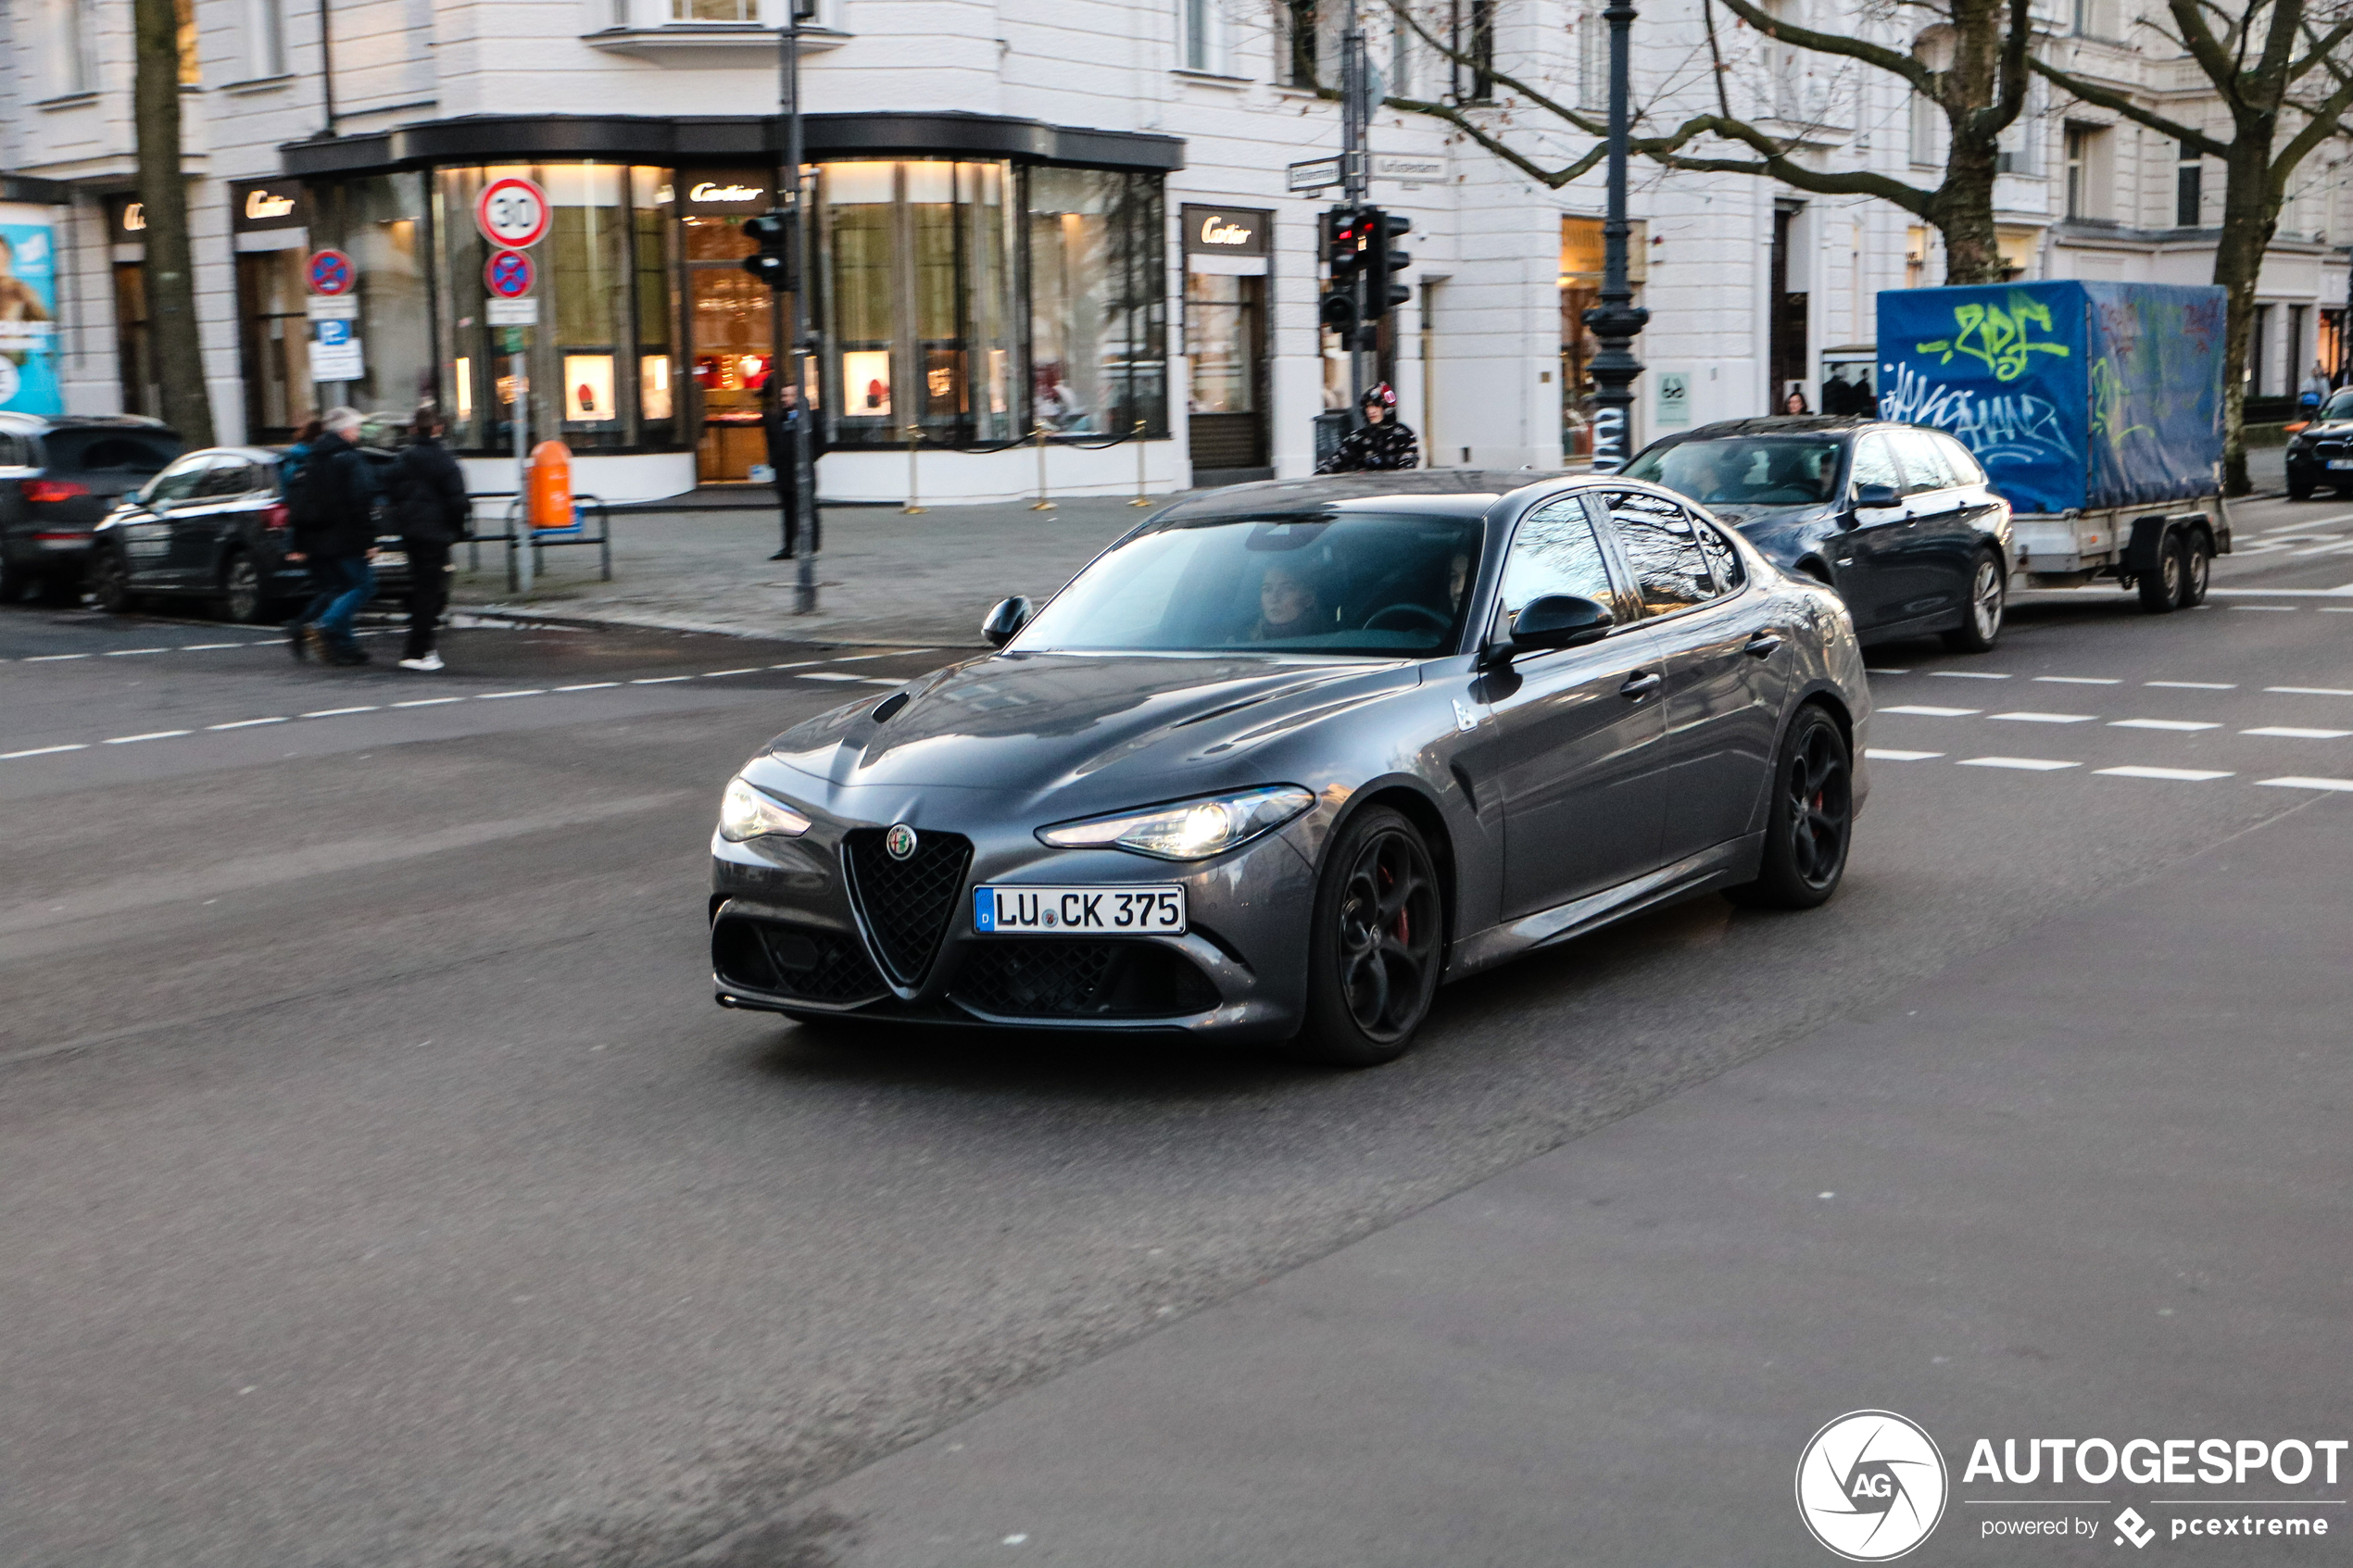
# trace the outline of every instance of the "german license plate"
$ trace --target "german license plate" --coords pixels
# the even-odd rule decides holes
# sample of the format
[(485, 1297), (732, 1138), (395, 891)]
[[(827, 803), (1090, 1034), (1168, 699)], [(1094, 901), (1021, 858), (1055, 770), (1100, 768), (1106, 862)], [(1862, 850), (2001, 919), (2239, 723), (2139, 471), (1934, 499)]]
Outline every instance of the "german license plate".
[(2327, 460), (2326, 467), (2332, 470), (2353, 470), (2353, 458), (2335, 458)]
[(1183, 935), (1187, 930), (1186, 895), (1182, 886), (981, 886), (975, 889), (974, 927), (976, 934), (1064, 935)]
[(372, 564), (379, 569), (393, 567), (405, 568), (408, 564), (408, 558), (404, 550), (379, 550), (375, 556)]

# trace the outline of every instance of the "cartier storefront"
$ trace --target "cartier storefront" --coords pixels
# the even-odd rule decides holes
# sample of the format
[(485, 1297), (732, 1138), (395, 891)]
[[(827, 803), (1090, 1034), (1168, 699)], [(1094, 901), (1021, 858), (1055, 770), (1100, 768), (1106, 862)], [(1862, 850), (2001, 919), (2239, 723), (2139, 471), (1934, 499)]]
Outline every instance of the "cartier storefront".
[[(390, 415), (434, 400), (462, 457), (485, 460), (511, 453), (518, 383), (501, 331), (489, 324), (484, 270), (492, 251), (472, 217), (485, 183), (521, 174), (548, 192), (553, 221), (533, 250), (539, 306), (525, 360), (532, 432), (559, 434), (574, 452), (582, 488), (620, 498), (748, 480), (766, 458), (761, 407), (784, 347), (781, 302), (741, 269), (744, 220), (774, 204), (774, 124), (759, 118), (688, 120), (538, 117), (430, 122), (383, 135), (297, 143), (282, 150), (299, 201), (241, 241), (240, 289), (250, 387), (258, 366), (266, 390), (256, 429), (272, 429), (309, 394)], [(805, 181), (814, 220), (810, 305), (820, 349), (805, 378), (833, 453), (827, 470), (855, 473), (861, 453), (903, 453), (912, 430), (929, 448), (986, 455), (1033, 433), (1076, 444), (1167, 428), (1164, 174), (1181, 165), (1181, 143), (1161, 136), (1067, 130), (988, 116), (812, 116)], [(283, 341), (289, 313), (261, 257), (287, 245), (343, 250), (358, 268), (359, 373), (348, 383), (297, 388)]]

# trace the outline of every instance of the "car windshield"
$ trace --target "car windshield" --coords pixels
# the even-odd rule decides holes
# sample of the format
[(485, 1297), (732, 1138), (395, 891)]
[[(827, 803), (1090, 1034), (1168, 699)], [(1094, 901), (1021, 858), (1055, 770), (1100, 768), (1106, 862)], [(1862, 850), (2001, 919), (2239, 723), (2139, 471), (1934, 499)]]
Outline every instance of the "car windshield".
[(2353, 386), (2339, 391), (2330, 397), (2317, 417), (2325, 420), (2353, 420)]
[(159, 431), (70, 426), (48, 431), (43, 438), (46, 470), (51, 472), (115, 472), (142, 475), (157, 474), (182, 451), (184, 445), (177, 436)]
[(1481, 527), (1479, 521), (1422, 515), (1350, 512), (1198, 521), (1174, 520), (1138, 534), (1094, 562), (1049, 604), (1009, 646), (1014, 651), (1291, 652), (1324, 655), (1426, 656), (1456, 646), (1476, 575)]
[(1627, 476), (1659, 483), (1705, 505), (1752, 506), (1815, 505), (1830, 500), (1839, 470), (1842, 443), (1833, 438), (1787, 435), (1682, 441), (1642, 454), (1626, 470)]

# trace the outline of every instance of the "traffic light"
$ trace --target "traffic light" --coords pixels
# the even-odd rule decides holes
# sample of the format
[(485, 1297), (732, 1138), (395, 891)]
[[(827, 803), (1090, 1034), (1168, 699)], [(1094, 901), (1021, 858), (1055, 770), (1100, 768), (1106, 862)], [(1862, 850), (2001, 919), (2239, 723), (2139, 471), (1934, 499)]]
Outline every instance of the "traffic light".
[(785, 291), (795, 288), (797, 246), (794, 238), (793, 215), (786, 210), (774, 208), (748, 219), (742, 223), (742, 232), (760, 247), (740, 262), (744, 270), (773, 290)]
[(1340, 334), (1345, 346), (1354, 348), (1363, 317), (1362, 283), (1365, 276), (1370, 233), (1369, 224), (1353, 209), (1335, 208), (1324, 214), (1323, 248), (1329, 270), (1329, 288), (1318, 308), (1322, 326)]
[(1367, 315), (1377, 320), (1410, 299), (1410, 288), (1397, 279), (1397, 275), (1412, 265), (1411, 254), (1394, 247), (1395, 242), (1412, 231), (1412, 220), (1403, 215), (1376, 209), (1368, 215), (1369, 231), (1366, 251), (1366, 289)]

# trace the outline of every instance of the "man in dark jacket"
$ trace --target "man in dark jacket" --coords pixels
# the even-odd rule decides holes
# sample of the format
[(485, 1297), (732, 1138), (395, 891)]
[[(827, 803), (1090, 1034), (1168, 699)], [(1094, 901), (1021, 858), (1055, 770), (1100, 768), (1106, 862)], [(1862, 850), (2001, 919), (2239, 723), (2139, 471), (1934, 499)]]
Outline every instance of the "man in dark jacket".
[(471, 533), (471, 506), (460, 464), (440, 441), (443, 427), (436, 410), (429, 407), (418, 408), (411, 426), (412, 440), (394, 464), (388, 485), (391, 518), (403, 537), (410, 581), (409, 630), (400, 667), (427, 673), (445, 668), (434, 646), (439, 619), (447, 604), (451, 575), (450, 546)]
[(286, 558), (308, 564), (320, 592), (292, 629), (299, 651), (305, 644), (329, 664), (354, 665), (369, 662), (353, 635), (353, 619), (375, 593), (373, 510), (380, 498), (375, 478), (354, 443), (363, 420), (358, 410), (341, 406), (322, 416), (322, 432), (310, 446), (291, 483), (290, 508), (294, 547)]
[(1361, 404), (1365, 422), (1345, 437), (1333, 455), (1318, 467), (1318, 472), (1328, 473), (1413, 469), (1419, 465), (1418, 447), (1413, 430), (1397, 420), (1397, 396), (1388, 383), (1378, 383), (1364, 393)]
[(782, 374), (786, 362), (781, 361), (761, 388), (762, 417), (770, 466), (774, 470), (782, 512), (782, 546), (771, 560), (795, 559), (798, 546), (797, 467), (792, 448), (792, 434), (805, 420), (808, 423), (812, 469), (823, 450), (822, 426), (801, 405), (799, 386)]

